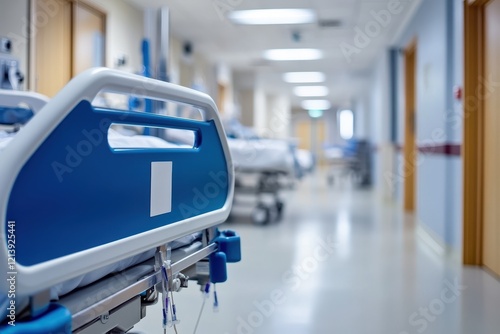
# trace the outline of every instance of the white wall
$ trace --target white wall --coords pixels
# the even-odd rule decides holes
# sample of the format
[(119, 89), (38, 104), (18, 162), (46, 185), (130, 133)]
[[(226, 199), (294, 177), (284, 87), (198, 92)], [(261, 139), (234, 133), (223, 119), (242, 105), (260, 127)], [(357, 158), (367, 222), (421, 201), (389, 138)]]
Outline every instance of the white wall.
[[(452, 95), (453, 84), (463, 84), (463, 0), (424, 0), (397, 45), (403, 49), (416, 37), (418, 42), (417, 47), (417, 63), (416, 70), (417, 92), (416, 121), (417, 145), (422, 146), (429, 145), (460, 144), (462, 136), (462, 119), (463, 115), (461, 103), (453, 100)], [(461, 247), (462, 217), (462, 157), (439, 154), (418, 153), (416, 173), (417, 181), (417, 210), (416, 215), (421, 224), (440, 242), (457, 250)], [(398, 143), (402, 144), (404, 140), (404, 58), (399, 58), (399, 88), (400, 104), (398, 108)], [(398, 171), (402, 170), (402, 157), (399, 157)], [(399, 185), (401, 198), (402, 196), (403, 179)]]
[(127, 65), (123, 69), (132, 72), (137, 72), (141, 70), (142, 63), (141, 44), (144, 34), (144, 22), (143, 11), (122, 0), (91, 0), (90, 2), (94, 4), (101, 9), (107, 14), (106, 39), (106, 67), (115, 68), (116, 59), (122, 55), (125, 55), (127, 59)]
[(375, 187), (385, 200), (392, 200), (395, 196), (395, 188), (393, 183), (388, 182), (388, 178), (394, 174), (394, 147), (390, 141), (391, 122), (390, 99), (389, 52), (383, 52), (377, 62), (372, 77), (372, 83), (370, 93), (368, 100), (369, 108), (367, 108), (369, 116), (370, 132), (370, 142), (374, 146), (375, 150), (373, 154), (373, 169), (372, 173)]
[(171, 37), (169, 47), (170, 47), (169, 52), (168, 67), (169, 81), (175, 84), (180, 84), (181, 61), (182, 53), (182, 46), (179, 40), (175, 38)]
[[(225, 87), (225, 92), (224, 101), (220, 101), (219, 103), (222, 103), (223, 115), (227, 117), (232, 117), (241, 111), (236, 108), (236, 98), (234, 78), (234, 74), (232, 70), (229, 66), (224, 63), (218, 63), (213, 66), (215, 73), (215, 78), (216, 82), (213, 84), (217, 85), (219, 84)], [(217, 94), (213, 94), (213, 98), (217, 98), (218, 101), (221, 98), (218, 96), (219, 92), (217, 90)]]
[(253, 118), (253, 122), (254, 120), (253, 126), (257, 132), (258, 135), (265, 135), (267, 124), (267, 107), (266, 94), (262, 89), (256, 88), (254, 91), (254, 101)]
[[(14, 1), (10, 0), (0, 0), (0, 36), (10, 38), (13, 43), (13, 49), (12, 56), (16, 58), (20, 61), (20, 71), (25, 74), (26, 80), (28, 77), (28, 54), (29, 46), (28, 39), (29, 29), (30, 29), (28, 16), (29, 0), (18, 0)], [(27, 86), (25, 82), (22, 88), (26, 89)]]
[[(463, 162), (462, 157), (454, 157), (448, 160), (447, 173), (447, 201), (446, 206), (450, 213), (447, 217), (447, 223), (446, 242), (457, 248), (461, 247), (463, 235), (461, 225), (462, 225), (463, 217), (462, 209), (463, 205), (463, 171), (462, 166)], [(453, 0), (453, 32), (454, 36), (453, 41), (453, 50), (450, 50), (454, 56), (453, 73), (452, 81), (450, 86), (455, 86), (463, 87), (464, 79), (464, 42), (463, 38), (464, 16), (463, 0)], [(447, 123), (448, 124), (447, 135), (448, 141), (452, 143), (462, 143), (463, 129), (463, 101), (458, 101), (452, 98), (451, 107), (452, 112), (448, 112)]]
[(371, 93), (369, 100), (370, 105), (371, 127), (370, 132), (373, 143), (377, 145), (383, 144), (389, 142), (390, 138), (390, 100), (389, 62), (388, 52), (383, 52), (376, 63), (372, 78)]
[(370, 118), (368, 97), (366, 93), (360, 96), (359, 96), (357, 100), (355, 101), (353, 110), (355, 119), (354, 122), (354, 137), (358, 139), (368, 139), (370, 136)]
[(265, 136), (275, 138), (290, 138), (291, 118), (291, 105), (290, 100), (287, 96), (283, 95), (268, 95), (266, 100), (267, 102), (266, 111), (267, 117), (266, 122), (267, 132)]
[(243, 90), (238, 90), (238, 94), (239, 114), (234, 114), (230, 116), (235, 117), (245, 126), (252, 127), (254, 123), (254, 105), (255, 101), (253, 89), (247, 89)]
[(337, 145), (342, 145), (342, 139), (340, 138), (337, 113), (337, 108), (332, 108), (332, 109), (325, 111), (322, 117), (326, 125), (326, 145), (330, 146)]

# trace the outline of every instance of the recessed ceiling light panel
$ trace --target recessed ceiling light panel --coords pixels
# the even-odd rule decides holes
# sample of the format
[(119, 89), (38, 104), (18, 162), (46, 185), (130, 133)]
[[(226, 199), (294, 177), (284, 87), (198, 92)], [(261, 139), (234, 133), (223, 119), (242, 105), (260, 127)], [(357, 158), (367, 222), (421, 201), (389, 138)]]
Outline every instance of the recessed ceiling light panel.
[(283, 78), (284, 81), (290, 83), (315, 83), (324, 82), (326, 78), (325, 74), (321, 72), (286, 72), (288, 73), (284, 73)]
[(303, 100), (301, 104), (302, 108), (306, 110), (327, 110), (331, 108), (331, 103), (327, 100)]
[(296, 48), (294, 49), (274, 49), (266, 50), (263, 55), (265, 59), (276, 61), (290, 61), (309, 60), (313, 60), (322, 59), (323, 55), (322, 51), (318, 49)]
[(298, 86), (293, 89), (295, 95), (299, 96), (300, 97), (317, 97), (324, 96), (328, 95), (329, 91), (327, 87), (325, 86)]
[(302, 24), (313, 23), (317, 21), (316, 13), (312, 10), (308, 9), (260, 9), (258, 10), (243, 10), (230, 12), (227, 17), (233, 22), (237, 24), (248, 25), (264, 25), (287, 24)]

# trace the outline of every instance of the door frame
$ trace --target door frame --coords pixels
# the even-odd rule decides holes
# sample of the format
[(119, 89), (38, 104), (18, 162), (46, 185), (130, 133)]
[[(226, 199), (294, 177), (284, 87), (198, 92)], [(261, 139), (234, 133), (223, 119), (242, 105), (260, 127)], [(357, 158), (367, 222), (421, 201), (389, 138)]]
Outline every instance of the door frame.
[(463, 151), (463, 263), (467, 265), (482, 265), (483, 259), (483, 201), (484, 179), (483, 175), (484, 161), (484, 140), (483, 136), (485, 107), (484, 100), (477, 96), (477, 89), (482, 85), (481, 81), (485, 74), (485, 9), (490, 0), (464, 0), (464, 108)]
[(227, 95), (227, 87), (226, 85), (221, 83), (217, 83), (217, 94), (218, 110), (221, 115), (224, 115), (225, 111)]
[(416, 165), (418, 151), (416, 143), (416, 121), (417, 81), (417, 41), (415, 37), (409, 44), (405, 50), (404, 55), (405, 87), (405, 133), (403, 150), (404, 160), (404, 164), (403, 168), (404, 174), (404, 198), (403, 203), (405, 212), (413, 214), (416, 210), (416, 175), (417, 163)]

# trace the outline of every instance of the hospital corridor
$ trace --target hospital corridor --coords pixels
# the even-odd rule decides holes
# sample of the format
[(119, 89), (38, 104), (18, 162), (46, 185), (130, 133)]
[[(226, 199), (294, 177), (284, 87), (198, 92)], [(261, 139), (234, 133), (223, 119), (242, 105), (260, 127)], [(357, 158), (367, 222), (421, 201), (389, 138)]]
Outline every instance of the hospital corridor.
[[(322, 178), (312, 177), (302, 184), (300, 190), (290, 198), (291, 209), (285, 215), (286, 224), (280, 223), (269, 226), (267, 230), (257, 230), (245, 221), (229, 225), (245, 237), (241, 251), (251, 257), (230, 268), (230, 275), (238, 283), (221, 285), (218, 289), (220, 307), (218, 313), (212, 313), (213, 302), (205, 304), (207, 311), (200, 320), (200, 333), (446, 333), (496, 333), (500, 327), (498, 312), (500, 304), (500, 292), (498, 280), (478, 268), (461, 266), (459, 262), (441, 253), (432, 240), (419, 235), (417, 223), (394, 206), (379, 202), (373, 192), (353, 189), (348, 186), (333, 188), (326, 186)], [(202, 303), (201, 293), (197, 287), (186, 292), (186, 298), (177, 306), (184, 319), (178, 328), (191, 333)], [(155, 312), (157, 320), (137, 324), (137, 333), (152, 333), (156, 322), (161, 321), (161, 312)], [(279, 261), (269, 261), (269, 257), (276, 257)]]
[(496, 334), (500, 333), (500, 62), (500, 0), (0, 0), (0, 334)]

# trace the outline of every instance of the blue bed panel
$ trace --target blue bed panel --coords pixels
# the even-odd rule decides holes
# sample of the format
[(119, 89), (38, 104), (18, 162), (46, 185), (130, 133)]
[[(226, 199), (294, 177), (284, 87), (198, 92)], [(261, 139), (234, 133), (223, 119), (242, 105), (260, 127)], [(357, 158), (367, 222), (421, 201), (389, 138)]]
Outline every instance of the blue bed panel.
[[(15, 181), (8, 204), (7, 221), (15, 221), (16, 231), (16, 261), (26, 267), (142, 233), (195, 216), (222, 208), (229, 193), (227, 164), (214, 121), (198, 121), (141, 113), (94, 109), (88, 101), (81, 101), (52, 132), (25, 164)], [(130, 149), (114, 150), (110, 148), (106, 137), (110, 123), (123, 123), (143, 126), (177, 128), (196, 131), (197, 141), (193, 149)], [(171, 186), (171, 201), (162, 207), (170, 207), (170, 212), (151, 215), (152, 186), (151, 181), (153, 164), (171, 162), (171, 181), (159, 179), (167, 186)]]

